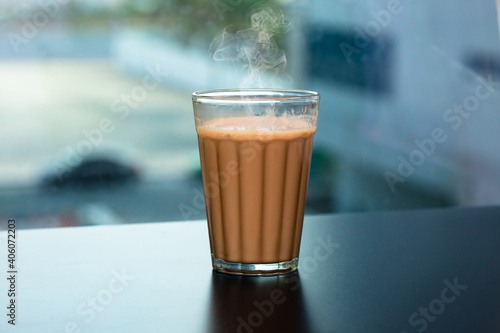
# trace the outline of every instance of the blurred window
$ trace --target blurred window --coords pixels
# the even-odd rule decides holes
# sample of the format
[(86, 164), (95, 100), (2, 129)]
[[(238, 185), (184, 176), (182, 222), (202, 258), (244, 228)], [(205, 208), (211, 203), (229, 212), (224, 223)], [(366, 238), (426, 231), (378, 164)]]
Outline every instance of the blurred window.
[(500, 112), (500, 69), (498, 1), (443, 0), (439, 1), (382, 0), (300, 1), (267, 0), (255, 5), (255, 1), (107, 0), (28, 0), (24, 1), (0, 0), (0, 140), (0, 219), (17, 218), (19, 228), (26, 228), (205, 219), (198, 150), (190, 94), (197, 90), (256, 86), (316, 90), (321, 94), (320, 114), (311, 168), (306, 214), (500, 204)]

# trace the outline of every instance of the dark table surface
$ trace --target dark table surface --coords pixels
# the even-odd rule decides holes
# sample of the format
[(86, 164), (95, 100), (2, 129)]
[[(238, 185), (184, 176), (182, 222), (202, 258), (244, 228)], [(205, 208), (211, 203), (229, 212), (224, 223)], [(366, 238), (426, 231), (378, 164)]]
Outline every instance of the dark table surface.
[[(7, 283), (1, 283), (0, 304), (2, 309), (0, 332), (378, 332), (500, 332), (500, 207), (473, 208), (313, 216), (307, 217), (304, 226), (298, 273), (275, 277), (240, 277), (215, 273), (211, 270), (206, 223), (202, 221), (36, 230), (17, 231), (17, 291), (16, 326), (7, 325)], [(1, 232), (0, 245), (6, 257), (6, 232)]]

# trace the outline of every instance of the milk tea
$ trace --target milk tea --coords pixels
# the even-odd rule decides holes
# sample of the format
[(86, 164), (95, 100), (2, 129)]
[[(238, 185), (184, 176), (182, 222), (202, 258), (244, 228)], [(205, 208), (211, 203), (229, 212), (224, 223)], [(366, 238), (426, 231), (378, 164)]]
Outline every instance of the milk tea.
[(238, 117), (207, 120), (197, 128), (210, 241), (212, 254), (215, 258), (234, 263), (276, 263), (298, 258), (314, 133), (316, 128), (312, 120), (305, 116), (301, 118), (273, 117), (263, 116), (261, 117)]

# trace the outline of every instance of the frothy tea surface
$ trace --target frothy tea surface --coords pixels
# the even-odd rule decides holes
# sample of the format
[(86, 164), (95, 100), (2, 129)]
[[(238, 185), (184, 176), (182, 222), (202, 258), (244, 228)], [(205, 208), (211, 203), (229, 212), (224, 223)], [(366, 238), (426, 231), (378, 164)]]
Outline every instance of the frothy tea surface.
[(281, 117), (235, 117), (233, 118), (223, 118), (210, 120), (206, 121), (203, 125), (197, 128), (198, 133), (210, 133), (214, 134), (231, 136), (237, 139), (243, 139), (248, 137), (257, 136), (263, 138), (274, 138), (280, 136), (294, 136), (303, 131), (314, 133), (315, 129), (311, 119), (307, 117), (300, 119)]

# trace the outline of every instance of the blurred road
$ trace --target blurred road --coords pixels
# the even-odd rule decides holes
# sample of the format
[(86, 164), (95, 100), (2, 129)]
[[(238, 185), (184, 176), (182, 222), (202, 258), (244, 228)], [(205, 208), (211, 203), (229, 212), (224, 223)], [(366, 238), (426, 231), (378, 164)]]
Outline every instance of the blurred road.
[[(3, 143), (0, 147), (0, 217), (18, 218), (20, 227), (57, 226), (59, 222), (46, 222), (62, 214), (74, 220), (80, 208), (89, 204), (102, 204), (117, 214), (123, 222), (137, 222), (166, 221), (204, 218), (205, 210), (199, 206), (183, 215), (179, 207), (182, 203), (193, 209), (194, 189), (202, 189), (201, 181), (192, 177), (199, 164), (197, 143), (192, 110), (190, 92), (180, 91), (158, 82), (162, 77), (152, 63), (150, 78), (145, 80), (145, 73), (135, 76), (124, 72), (109, 59), (39, 59), (35, 61), (27, 60), (0, 60), (0, 72), (2, 76), (0, 83), (0, 139)], [(125, 158), (139, 167), (142, 181), (134, 185), (103, 187), (98, 189), (49, 191), (39, 188), (40, 176), (45, 173), (54, 173), (60, 165), (69, 166), (78, 159), (99, 151)], [(62, 225), (73, 225), (71, 221)]]
[[(0, 146), (0, 187), (10, 185), (33, 185), (38, 181), (41, 170), (54, 169), (55, 162), (69, 164), (75, 151), (82, 157), (89, 151), (110, 150), (130, 157), (142, 167), (146, 179), (175, 179), (196, 168), (198, 163), (197, 143), (191, 104), (190, 92), (180, 91), (155, 81), (151, 77), (146, 82), (144, 74), (135, 77), (122, 71), (108, 59), (53, 59), (40, 61), (0, 61), (0, 71), (2, 78), (0, 85), (0, 139), (4, 144)], [(152, 73), (156, 70), (152, 63)]]
[[(158, 182), (143, 182), (105, 187), (97, 189), (89, 189), (50, 191), (34, 187), (0, 190), (0, 219), (16, 218), (18, 228), (51, 227), (61, 226), (65, 223), (46, 221), (50, 219), (63, 217), (74, 220), (76, 226), (82, 223), (78, 219), (77, 214), (83, 207), (94, 204), (105, 206), (115, 213), (125, 223), (133, 223), (205, 219), (205, 210), (203, 201), (199, 198), (199, 193), (203, 193), (201, 181), (191, 178), (187, 179)], [(65, 225), (74, 225), (73, 222)]]

